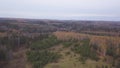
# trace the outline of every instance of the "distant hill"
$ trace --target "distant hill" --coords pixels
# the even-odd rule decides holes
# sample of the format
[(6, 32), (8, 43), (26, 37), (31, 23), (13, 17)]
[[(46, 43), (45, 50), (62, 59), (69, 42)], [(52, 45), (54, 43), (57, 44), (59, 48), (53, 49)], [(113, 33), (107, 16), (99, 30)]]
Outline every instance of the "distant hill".
[(95, 31), (106, 32), (115, 32), (120, 33), (120, 22), (112, 21), (82, 21), (84, 20), (80, 21), (76, 20), (77, 21), (73, 20), (56, 20), (40, 19), (27, 19), (11, 18), (0, 18), (0, 30), (3, 31), (1, 30), (13, 29), (20, 30), (24, 32), (32, 32), (30, 33), (34, 32), (41, 33), (49, 32), (62, 31), (69, 31), (80, 32), (84, 32), (84, 33), (89, 31), (93, 31), (97, 32)]

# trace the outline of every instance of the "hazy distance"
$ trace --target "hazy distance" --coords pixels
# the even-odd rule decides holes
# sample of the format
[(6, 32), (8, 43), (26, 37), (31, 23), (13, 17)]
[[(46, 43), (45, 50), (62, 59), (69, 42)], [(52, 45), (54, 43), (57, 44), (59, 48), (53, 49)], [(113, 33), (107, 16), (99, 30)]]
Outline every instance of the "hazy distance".
[(25, 18), (42, 19), (52, 19), (69, 20), (99, 20), (116, 21), (120, 21), (120, 0), (0, 0), (0, 17), (4, 17), (19, 18)]

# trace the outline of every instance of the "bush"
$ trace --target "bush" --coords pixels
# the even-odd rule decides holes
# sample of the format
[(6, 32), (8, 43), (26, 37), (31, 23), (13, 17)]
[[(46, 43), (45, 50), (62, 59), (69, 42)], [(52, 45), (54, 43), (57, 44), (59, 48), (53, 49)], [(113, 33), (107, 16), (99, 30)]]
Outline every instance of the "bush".
[(42, 51), (31, 51), (27, 52), (27, 57), (29, 62), (33, 63), (33, 67), (36, 68), (43, 68), (47, 63), (54, 62), (58, 60), (59, 57), (60, 59), (60, 55), (56, 53), (50, 52), (46, 50)]
[(110, 46), (107, 50), (106, 54), (110, 56), (114, 56), (115, 52), (115, 49), (111, 47)]
[(42, 40), (39, 40), (35, 42), (34, 41), (30, 47), (32, 50), (41, 50), (49, 48), (56, 45), (57, 44), (59, 44), (59, 40), (57, 40), (57, 38), (53, 36), (51, 36), (47, 38)]
[(64, 47), (67, 48), (65, 47), (70, 47), (73, 43), (74, 42), (63, 42)]
[[(74, 52), (80, 54), (80, 55), (83, 59), (84, 60), (85, 60), (89, 58), (97, 61), (98, 59), (96, 52), (92, 50), (89, 44), (90, 39), (89, 41), (89, 39), (85, 39), (81, 41), (82, 45), (75, 45), (72, 49)], [(85, 58), (86, 59), (84, 59), (84, 58)]]
[(49, 36), (49, 37), (42, 40), (40, 40), (33, 42), (33, 43), (30, 47), (30, 51), (29, 51), (25, 54), (27, 54), (27, 57), (28, 61), (32, 63), (34, 68), (42, 68), (47, 64), (51, 62), (55, 62), (59, 59), (57, 58), (60, 58), (61, 55), (53, 52), (48, 51), (47, 49), (49, 49), (51, 47), (56, 46), (54, 45), (59, 44), (59, 42), (55, 36)]

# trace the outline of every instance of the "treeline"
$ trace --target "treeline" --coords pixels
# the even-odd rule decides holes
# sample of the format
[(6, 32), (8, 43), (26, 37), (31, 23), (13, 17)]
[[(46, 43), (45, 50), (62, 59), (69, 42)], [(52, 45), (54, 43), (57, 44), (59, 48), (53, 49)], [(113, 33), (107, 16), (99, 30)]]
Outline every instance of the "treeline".
[(8, 50), (14, 50), (20, 47), (24, 46), (28, 44), (29, 38), (28, 38), (24, 36), (20, 36), (12, 35), (13, 36), (9, 36), (1, 37), (0, 40), (0, 46), (6, 47)]
[(0, 37), (0, 67), (3, 68), (9, 61), (13, 59), (13, 52), (18, 50), (19, 48), (23, 47), (23, 48), (28, 46), (29, 45), (29, 41), (30, 39), (29, 38), (22, 35), (22, 34), (19, 35), (15, 33), (10, 32), (12, 33), (2, 37)]
[(80, 33), (92, 35), (103, 36), (116, 36), (120, 37), (120, 34), (117, 34), (113, 33), (115, 34), (109, 33), (103, 33), (91, 32), (80, 32)]

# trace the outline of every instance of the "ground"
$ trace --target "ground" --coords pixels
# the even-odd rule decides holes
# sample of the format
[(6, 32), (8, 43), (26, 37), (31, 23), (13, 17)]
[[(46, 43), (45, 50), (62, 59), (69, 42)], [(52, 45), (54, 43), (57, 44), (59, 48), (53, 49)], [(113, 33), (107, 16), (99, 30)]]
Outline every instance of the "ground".
[[(60, 52), (58, 53), (62, 54), (62, 57), (57, 61), (59, 62), (51, 63), (50, 63), (45, 66), (45, 68), (97, 68), (95, 67), (100, 66), (101, 68), (102, 64), (104, 66), (108, 66), (108, 68), (111, 68), (109, 67), (110, 65), (102, 61), (96, 61), (98, 62), (88, 59), (84, 65), (81, 61), (78, 60), (78, 55), (74, 53), (69, 49), (71, 48), (65, 48), (61, 46), (63, 45), (59, 45), (54, 47), (53, 46), (53, 51)], [(69, 54), (66, 53), (70, 52), (69, 53)]]

